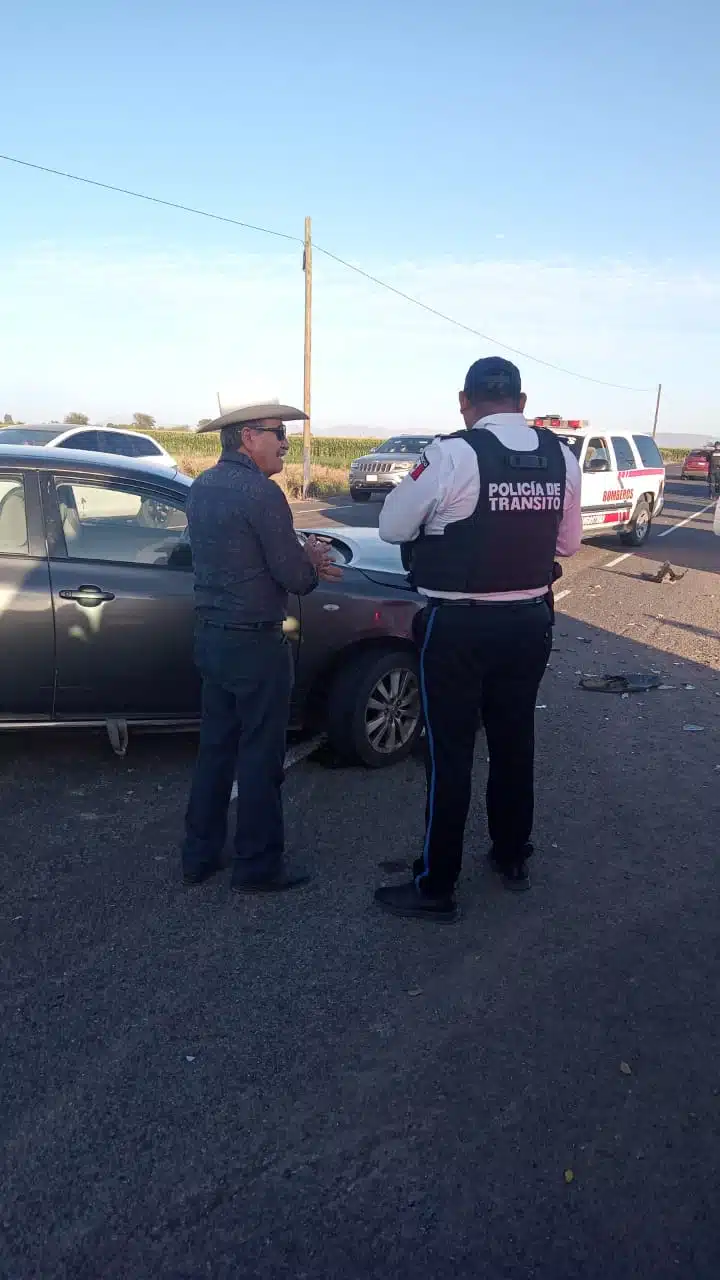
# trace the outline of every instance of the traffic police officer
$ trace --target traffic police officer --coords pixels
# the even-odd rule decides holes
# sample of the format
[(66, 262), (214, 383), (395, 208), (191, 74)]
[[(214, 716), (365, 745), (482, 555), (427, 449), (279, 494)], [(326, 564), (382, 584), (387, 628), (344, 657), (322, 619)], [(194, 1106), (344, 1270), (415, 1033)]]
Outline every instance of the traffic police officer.
[(580, 470), (576, 458), (550, 431), (530, 429), (523, 415), (526, 400), (517, 367), (505, 359), (487, 358), (472, 364), (459, 399), (466, 430), (434, 440), (411, 473), (386, 500), (380, 517), (379, 534), (385, 541), (402, 544), (412, 583), (427, 599), (427, 608), (419, 615), (420, 679), (427, 743), (426, 839), (410, 883), (377, 889), (376, 902), (396, 914), (446, 921), (456, 918), (455, 887), (461, 868), (464, 830), (470, 799), (475, 736), (480, 714), (484, 723), (490, 760), (487, 790), (487, 811), (492, 863), (510, 889), (527, 889), (534, 801), (534, 721), (537, 692), (551, 652), (551, 589), (556, 555), (572, 556), (581, 542)]
[(185, 883), (199, 884), (220, 869), (233, 779), (237, 776), (238, 788), (235, 857), (231, 887), (240, 892), (284, 891), (309, 879), (285, 869), (281, 787), (292, 678), (292, 656), (283, 629), (289, 593), (304, 595), (314, 590), (320, 577), (332, 580), (341, 576), (326, 547), (311, 538), (302, 547), (295, 533), (287, 498), (270, 477), (281, 471), (288, 444), (284, 422), (306, 417), (294, 408), (273, 403), (246, 407), (221, 416), (200, 429), (220, 432), (222, 452), (219, 462), (194, 480), (188, 502), (188, 528), (195, 578), (196, 612), (196, 661), (202, 676), (202, 718), (199, 751), (187, 810), (182, 862)]

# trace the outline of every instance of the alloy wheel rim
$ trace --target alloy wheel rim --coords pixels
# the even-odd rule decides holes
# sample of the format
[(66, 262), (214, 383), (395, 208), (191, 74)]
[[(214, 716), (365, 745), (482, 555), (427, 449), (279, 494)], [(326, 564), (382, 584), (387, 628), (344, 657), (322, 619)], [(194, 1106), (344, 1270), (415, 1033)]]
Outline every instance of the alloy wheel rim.
[(408, 668), (393, 668), (381, 677), (369, 694), (365, 709), (365, 733), (367, 741), (373, 750), (381, 754), (391, 755), (404, 747), (412, 737), (420, 720), (420, 699), (418, 681), (414, 672)]

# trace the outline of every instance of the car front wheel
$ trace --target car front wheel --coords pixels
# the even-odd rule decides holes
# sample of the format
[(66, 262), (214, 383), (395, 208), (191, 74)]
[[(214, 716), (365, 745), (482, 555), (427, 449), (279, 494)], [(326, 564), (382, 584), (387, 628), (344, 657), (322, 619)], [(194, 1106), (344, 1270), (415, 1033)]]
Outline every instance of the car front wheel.
[(339, 755), (347, 759), (357, 759), (368, 767), (379, 768), (399, 762), (411, 753), (422, 732), (422, 720), (417, 660), (412, 650), (397, 649), (362, 654), (351, 661), (337, 674), (329, 696), (326, 728), (329, 742)]

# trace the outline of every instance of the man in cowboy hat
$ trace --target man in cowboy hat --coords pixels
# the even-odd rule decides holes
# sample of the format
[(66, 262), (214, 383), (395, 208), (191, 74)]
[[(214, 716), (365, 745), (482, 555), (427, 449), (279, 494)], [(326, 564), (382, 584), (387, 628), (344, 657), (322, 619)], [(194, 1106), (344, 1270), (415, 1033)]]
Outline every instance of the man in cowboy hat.
[(238, 780), (237, 819), (231, 889), (244, 893), (281, 891), (306, 882), (308, 877), (285, 869), (281, 786), (292, 677), (292, 655), (283, 630), (289, 593), (304, 595), (316, 588), (319, 579), (337, 579), (341, 573), (323, 544), (310, 537), (303, 548), (294, 531), (291, 511), (283, 491), (270, 478), (280, 472), (289, 446), (284, 422), (305, 419), (300, 409), (269, 403), (238, 408), (200, 427), (200, 432), (220, 431), (222, 452), (218, 463), (194, 480), (186, 511), (195, 578), (196, 614), (196, 660), (203, 682), (200, 746), (187, 810), (182, 862), (185, 883), (200, 884), (220, 869), (233, 781)]

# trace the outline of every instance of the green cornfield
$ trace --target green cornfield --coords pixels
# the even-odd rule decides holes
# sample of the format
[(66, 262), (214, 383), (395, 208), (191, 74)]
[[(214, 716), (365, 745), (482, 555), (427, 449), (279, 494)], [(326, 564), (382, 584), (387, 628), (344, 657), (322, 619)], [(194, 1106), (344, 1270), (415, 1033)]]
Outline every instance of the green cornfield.
[[(312, 461), (315, 465), (336, 468), (346, 468), (354, 458), (368, 453), (388, 437), (331, 437), (317, 436), (312, 438)], [(213, 459), (219, 452), (219, 436), (215, 433), (199, 434), (189, 431), (157, 429), (149, 433), (174, 456), (205, 456)], [(302, 435), (295, 434), (290, 437), (289, 463), (298, 463), (302, 461)], [(661, 448), (661, 453), (666, 463), (677, 463), (683, 460), (689, 450), (678, 448)], [(131, 426), (122, 429), (133, 430)]]
[[(348, 467), (353, 459), (370, 451), (383, 441), (379, 438), (350, 438), (317, 436), (312, 439), (312, 462), (317, 465), (338, 468)], [(196, 434), (192, 432), (165, 430), (156, 430), (149, 433), (169, 452), (176, 457), (192, 455), (213, 458), (219, 455), (219, 436), (215, 433)], [(291, 435), (288, 462), (302, 462), (302, 435)]]

